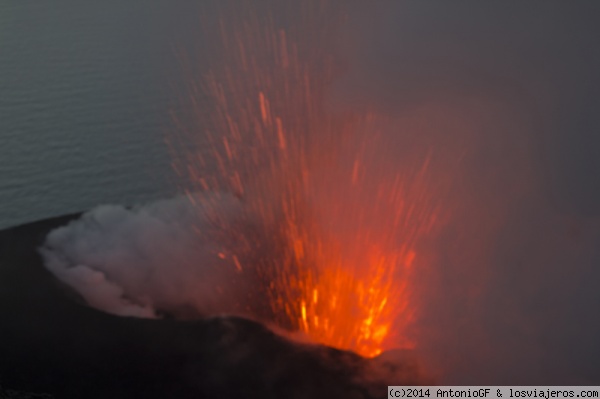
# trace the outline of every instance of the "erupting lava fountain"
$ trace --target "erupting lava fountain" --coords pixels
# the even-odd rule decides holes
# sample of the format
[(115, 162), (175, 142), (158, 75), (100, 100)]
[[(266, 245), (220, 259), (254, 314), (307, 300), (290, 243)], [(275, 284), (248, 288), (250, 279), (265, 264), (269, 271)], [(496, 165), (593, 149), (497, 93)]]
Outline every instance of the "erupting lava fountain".
[[(371, 110), (335, 111), (328, 104), (326, 95), (334, 78), (342, 71), (332, 49), (332, 34), (344, 20), (324, 2), (305, 5), (285, 15), (295, 21), (284, 29), (275, 16), (249, 11), (220, 19), (218, 48), (214, 57), (216, 67), (200, 78), (189, 76), (189, 102), (193, 111), (191, 117), (173, 115), (179, 129), (167, 139), (175, 154), (174, 168), (180, 176), (191, 201), (198, 201), (195, 192), (212, 193), (198, 209), (207, 214), (229, 243), (214, 253), (243, 278), (256, 279), (256, 287), (247, 296), (247, 301), (231, 311), (262, 319), (291, 332), (300, 332), (312, 341), (372, 357), (392, 348), (413, 348), (418, 341), (409, 331), (419, 309), (413, 282), (415, 268), (426, 267), (427, 256), (419, 252), (419, 242), (436, 234), (445, 217), (436, 195), (442, 188), (432, 179), (432, 151), (419, 151), (391, 166), (386, 161), (386, 137), (390, 124)], [(244, 222), (232, 221), (219, 210), (220, 193), (233, 193), (240, 198), (244, 208)], [(200, 97), (208, 91), (211, 100), (207, 106)], [(227, 295), (225, 287), (214, 287), (216, 294)]]

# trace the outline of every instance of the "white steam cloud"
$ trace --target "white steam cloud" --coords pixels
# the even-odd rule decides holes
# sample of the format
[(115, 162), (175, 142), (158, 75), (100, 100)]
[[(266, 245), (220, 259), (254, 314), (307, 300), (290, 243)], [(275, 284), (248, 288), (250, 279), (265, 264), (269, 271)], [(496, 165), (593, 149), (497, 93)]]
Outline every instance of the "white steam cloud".
[[(208, 313), (235, 313), (243, 290), (235, 275), (240, 273), (220, 249), (224, 246), (213, 236), (199, 234), (211, 230), (212, 226), (202, 205), (209, 199), (197, 195), (193, 198), (194, 204), (186, 197), (160, 201), (147, 205), (128, 209), (122, 206), (106, 205), (98, 207), (86, 213), (79, 219), (49, 233), (41, 251), (47, 267), (62, 281), (77, 291), (90, 306), (116, 315), (155, 318), (164, 312), (180, 316)], [(235, 197), (221, 196), (218, 205), (233, 218), (242, 207)]]

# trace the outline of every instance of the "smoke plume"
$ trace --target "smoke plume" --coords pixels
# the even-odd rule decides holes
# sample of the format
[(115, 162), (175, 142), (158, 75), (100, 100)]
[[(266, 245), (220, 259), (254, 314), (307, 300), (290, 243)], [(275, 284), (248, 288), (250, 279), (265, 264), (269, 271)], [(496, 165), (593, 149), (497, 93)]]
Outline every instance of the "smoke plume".
[[(86, 213), (79, 219), (49, 233), (44, 246), (41, 250), (48, 268), (62, 281), (76, 290), (90, 306), (121, 316), (157, 317), (165, 314), (184, 318), (210, 314), (244, 314), (246, 309), (242, 305), (245, 292), (240, 271), (232, 266), (233, 261), (228, 255), (225, 242), (212, 232), (211, 221), (201, 205), (210, 199), (199, 195), (194, 197), (182, 197), (127, 209), (122, 206), (100, 206)], [(235, 197), (219, 196), (220, 211), (234, 221), (241, 205)]]

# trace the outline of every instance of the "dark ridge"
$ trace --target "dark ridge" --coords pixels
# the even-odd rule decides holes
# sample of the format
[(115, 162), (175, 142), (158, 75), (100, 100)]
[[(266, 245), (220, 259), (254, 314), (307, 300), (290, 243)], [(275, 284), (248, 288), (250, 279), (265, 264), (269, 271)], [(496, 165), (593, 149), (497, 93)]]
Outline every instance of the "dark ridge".
[(281, 337), (257, 322), (235, 317), (216, 317), (193, 321), (155, 320), (115, 317), (90, 308), (75, 298), (44, 267), (38, 249), (48, 232), (77, 218), (79, 213), (32, 223), (0, 231), (0, 398), (162, 398), (358, 398), (385, 397), (388, 384), (418, 384), (423, 381), (417, 368), (408, 363), (401, 365), (363, 358), (355, 354), (318, 345), (300, 344)]

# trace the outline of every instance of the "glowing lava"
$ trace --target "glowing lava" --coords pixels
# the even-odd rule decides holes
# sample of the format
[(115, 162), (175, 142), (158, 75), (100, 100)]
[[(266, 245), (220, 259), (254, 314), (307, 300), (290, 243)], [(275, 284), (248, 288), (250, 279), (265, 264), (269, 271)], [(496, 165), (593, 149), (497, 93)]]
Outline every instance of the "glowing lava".
[[(227, 223), (226, 216), (214, 218), (223, 231), (238, 235), (240, 244), (232, 258), (237, 271), (256, 270), (263, 280), (260, 295), (267, 296), (275, 319), (283, 327), (302, 332), (312, 340), (338, 348), (349, 349), (365, 356), (375, 356), (387, 348), (412, 347), (414, 343), (407, 333), (416, 310), (410, 281), (419, 259), (418, 241), (431, 232), (439, 212), (428, 191), (427, 173), (429, 162), (427, 154), (415, 158), (412, 168), (392, 172), (378, 169), (376, 149), (377, 123), (370, 113), (336, 113), (327, 110), (325, 94), (338, 70), (329, 39), (339, 22), (323, 4), (289, 11), (296, 22), (286, 29), (280, 28), (269, 13), (250, 12), (221, 19), (219, 65), (199, 82), (190, 79), (191, 99), (194, 108), (193, 127), (179, 129), (200, 140), (197, 147), (209, 147), (210, 151), (190, 151), (186, 148), (176, 149), (178, 155), (187, 154), (182, 165), (174, 166), (193, 183), (191, 190), (230, 191), (243, 198), (248, 221), (259, 221), (259, 232), (244, 233)], [(199, 104), (199, 95), (209, 91), (214, 107), (207, 115)], [(268, 253), (250, 266), (240, 263), (249, 253)], [(195, 132), (199, 127), (203, 127), (203, 135)]]
[[(394, 320), (398, 316), (408, 323), (412, 317), (405, 294), (407, 289), (407, 279), (398, 284), (394, 272), (397, 266), (410, 269), (411, 261), (414, 257), (414, 251), (406, 255), (404, 264), (400, 264), (395, 256), (391, 259), (383, 255), (376, 256), (364, 267), (359, 268), (360, 274), (346, 270), (353, 267), (341, 262), (325, 265), (320, 273), (314, 277), (307, 273), (299, 278), (298, 283), (301, 293), (296, 305), (300, 310), (299, 328), (314, 340), (334, 347), (350, 349), (365, 356), (377, 356), (384, 348), (384, 341), (390, 334), (392, 329), (398, 329), (400, 320)], [(411, 347), (412, 343), (406, 339), (393, 343), (395, 347)]]

